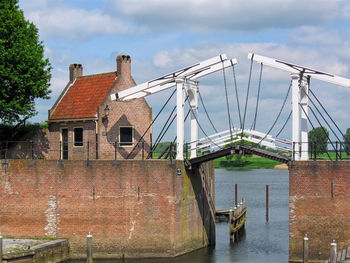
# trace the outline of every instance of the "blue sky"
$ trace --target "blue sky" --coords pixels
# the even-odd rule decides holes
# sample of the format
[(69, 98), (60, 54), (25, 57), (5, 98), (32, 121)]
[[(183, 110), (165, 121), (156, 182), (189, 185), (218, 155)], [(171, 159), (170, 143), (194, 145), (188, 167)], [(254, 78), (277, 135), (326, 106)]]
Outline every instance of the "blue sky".
[[(284, 60), (350, 78), (350, 26), (350, 2), (346, 0), (283, 0), (218, 0), (214, 1), (204, 0), (76, 0), (20, 0), (19, 4), (26, 18), (35, 23), (39, 29), (40, 38), (44, 42), (46, 53), (53, 67), (51, 85), (51, 101), (37, 101), (38, 116), (30, 121), (43, 121), (47, 119), (47, 112), (65, 86), (68, 80), (68, 66), (72, 63), (82, 63), (84, 68), (84, 75), (97, 73), (114, 71), (116, 67), (115, 59), (118, 54), (129, 54), (132, 58), (132, 74), (138, 84), (183, 67), (223, 53), (229, 57), (238, 59), (236, 70), (241, 106), (245, 100), (250, 62), (246, 55), (251, 52)], [(262, 91), (257, 126), (259, 131), (267, 131), (277, 115), (289, 86), (290, 78), (288, 73), (265, 67), (263, 72)], [(311, 87), (344, 132), (349, 126), (349, 109), (350, 89), (312, 80)], [(222, 71), (200, 80), (200, 89), (209, 112), (219, 130), (228, 129), (225, 104), (224, 87)], [(259, 71), (259, 64), (254, 64), (246, 127), (250, 127), (254, 113)], [(231, 112), (235, 126), (239, 126), (237, 108), (235, 103), (232, 74), (228, 69), (227, 75)], [(170, 92), (167, 91), (147, 97), (155, 116)], [(289, 113), (290, 108), (290, 98), (281, 118), (272, 134), (277, 133)], [(155, 135), (161, 127), (172, 107), (171, 105), (153, 128)], [(214, 133), (200, 107), (200, 119), (208, 134)], [(291, 127), (289, 123), (281, 136), (290, 139)], [(174, 125), (166, 139), (172, 139), (175, 134)], [(317, 122), (312, 118), (317, 127)]]

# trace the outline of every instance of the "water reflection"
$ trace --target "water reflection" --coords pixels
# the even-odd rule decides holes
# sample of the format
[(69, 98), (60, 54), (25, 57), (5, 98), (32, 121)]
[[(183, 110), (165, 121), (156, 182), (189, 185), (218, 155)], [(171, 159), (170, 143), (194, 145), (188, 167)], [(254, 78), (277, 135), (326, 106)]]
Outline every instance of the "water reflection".
[[(216, 209), (227, 209), (233, 206), (234, 202), (234, 185), (238, 183), (238, 194), (240, 198), (244, 196), (248, 207), (245, 232), (239, 243), (230, 243), (229, 238), (228, 224), (224, 222), (216, 224), (216, 247), (202, 249), (174, 259), (152, 259), (104, 260), (94, 260), (94, 262), (133, 263), (139, 262), (144, 263), (223, 263), (228, 262), (251, 263), (261, 262), (278, 263), (284, 263), (288, 262), (289, 208), (288, 210), (289, 200), (288, 171), (283, 170), (260, 169), (244, 171), (216, 169), (216, 178), (215, 182), (216, 194)], [(270, 210), (269, 223), (265, 223), (265, 184), (269, 184), (270, 200)], [(71, 260), (70, 263), (80, 263), (86, 261), (75, 261)]]

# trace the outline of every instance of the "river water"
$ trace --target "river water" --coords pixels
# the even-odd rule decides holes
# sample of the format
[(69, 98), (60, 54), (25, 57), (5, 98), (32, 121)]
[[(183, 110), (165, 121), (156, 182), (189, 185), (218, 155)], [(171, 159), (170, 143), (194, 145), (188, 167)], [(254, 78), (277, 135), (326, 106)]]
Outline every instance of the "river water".
[[(238, 198), (245, 197), (247, 208), (247, 220), (245, 229), (245, 233), (242, 238), (238, 243), (230, 243), (229, 239), (228, 222), (216, 223), (216, 246), (212, 248), (205, 248), (174, 259), (120, 260), (109, 261), (105, 260), (96, 262), (157, 263), (224, 263), (228, 262), (249, 263), (265, 262), (268, 263), (287, 263), (288, 259), (289, 211), (289, 187), (288, 170), (259, 169), (247, 170), (237, 170), (215, 169), (216, 209), (228, 209), (233, 207), (234, 201), (234, 192), (235, 184), (238, 184)], [(269, 186), (269, 222), (266, 224), (266, 206), (265, 200), (267, 183)], [(85, 261), (69, 261), (76, 263)]]

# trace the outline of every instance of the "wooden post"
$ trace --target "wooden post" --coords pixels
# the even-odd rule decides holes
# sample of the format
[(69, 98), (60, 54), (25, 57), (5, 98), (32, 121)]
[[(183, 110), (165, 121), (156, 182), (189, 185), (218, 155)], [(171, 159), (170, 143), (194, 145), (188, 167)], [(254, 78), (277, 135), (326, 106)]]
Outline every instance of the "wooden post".
[(238, 200), (238, 186), (239, 185), (235, 184), (235, 205), (237, 208)]
[(266, 222), (269, 222), (269, 185), (266, 185)]
[(92, 248), (92, 235), (89, 233), (87, 236), (87, 263), (93, 263)]
[(303, 263), (307, 263), (309, 262), (308, 259), (309, 250), (308, 243), (308, 238), (306, 233), (303, 241)]
[(234, 213), (234, 210), (230, 210), (229, 213), (229, 232), (230, 240), (234, 240), (233, 239), (232, 225)]
[(337, 243), (336, 245), (335, 240), (333, 240), (333, 242), (331, 244), (330, 259), (330, 263), (336, 263), (337, 257)]
[(0, 263), (2, 263), (3, 253), (3, 238), (0, 234)]

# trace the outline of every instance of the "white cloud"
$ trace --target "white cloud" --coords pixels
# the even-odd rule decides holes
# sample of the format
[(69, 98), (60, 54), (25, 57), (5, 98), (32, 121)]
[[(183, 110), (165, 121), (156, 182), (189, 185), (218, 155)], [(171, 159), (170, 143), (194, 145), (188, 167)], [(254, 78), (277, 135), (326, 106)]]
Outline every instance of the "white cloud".
[(302, 0), (267, 0), (263, 1), (259, 0), (252, 0), (248, 1), (240, 0), (235, 1), (227, 0), (194, 0), (190, 1), (184, 0), (150, 0), (146, 1), (130, 0), (116, 0), (114, 6), (115, 12), (128, 17), (140, 25), (147, 26), (151, 29), (157, 30), (182, 29), (189, 30), (193, 32), (206, 32), (214, 30), (218, 32), (247, 31), (259, 31), (274, 28), (280, 29), (297, 27), (303, 25), (317, 25), (325, 23), (341, 13), (346, 1), (342, 0), (325, 1), (313, 0), (306, 1)]
[[(326, 49), (312, 49), (308, 46), (296, 46), (292, 44), (260, 43), (251, 43), (247, 44), (239, 43), (229, 43), (223, 44), (210, 42), (212, 43), (201, 43), (182, 48), (160, 51), (154, 55), (152, 63), (153, 73), (152, 78), (162, 75), (160, 72), (166, 73), (201, 61), (225, 52), (229, 58), (237, 57), (238, 61), (236, 69), (241, 111), (243, 112), (244, 108), (250, 62), (247, 58), (247, 52), (253, 52), (270, 57), (308, 66), (324, 71), (345, 76), (350, 76), (350, 70), (348, 66), (350, 61), (339, 57), (337, 53), (331, 53)], [(290, 83), (289, 73), (266, 66), (263, 70), (263, 77), (261, 94), (259, 106), (258, 121), (259, 130), (266, 131), (270, 128), (280, 109)], [(348, 98), (350, 94), (350, 89), (315, 80), (311, 80), (311, 87), (344, 132), (349, 125)], [(209, 112), (218, 128), (226, 130), (227, 118), (222, 72), (219, 72), (205, 78), (199, 79), (201, 92)], [(260, 65), (254, 62), (246, 122), (246, 127), (250, 126), (254, 116)], [(239, 125), (238, 112), (234, 94), (233, 80), (231, 71), (227, 69), (226, 75), (229, 92), (231, 115), (233, 117), (235, 126)], [(272, 134), (275, 134), (285, 121), (291, 108), (291, 92), (284, 110)], [(201, 120), (206, 121), (205, 128), (210, 131), (211, 127), (205, 119), (204, 112), (200, 104), (200, 110)], [(152, 101), (156, 113), (161, 103), (159, 100)], [(317, 122), (314, 117), (310, 115), (314, 125), (318, 126)], [(289, 129), (284, 135), (289, 137), (291, 132)], [(328, 45), (334, 45), (333, 41)]]
[(41, 37), (45, 38), (52, 37), (71, 40), (85, 40), (98, 35), (126, 34), (130, 29), (130, 28), (127, 24), (117, 17), (109, 15), (98, 9), (91, 10), (87, 10), (70, 6), (61, 2), (37, 0), (36, 1), (22, 0), (21, 3), (21, 8), (23, 8), (26, 18), (28, 19), (38, 26)]

